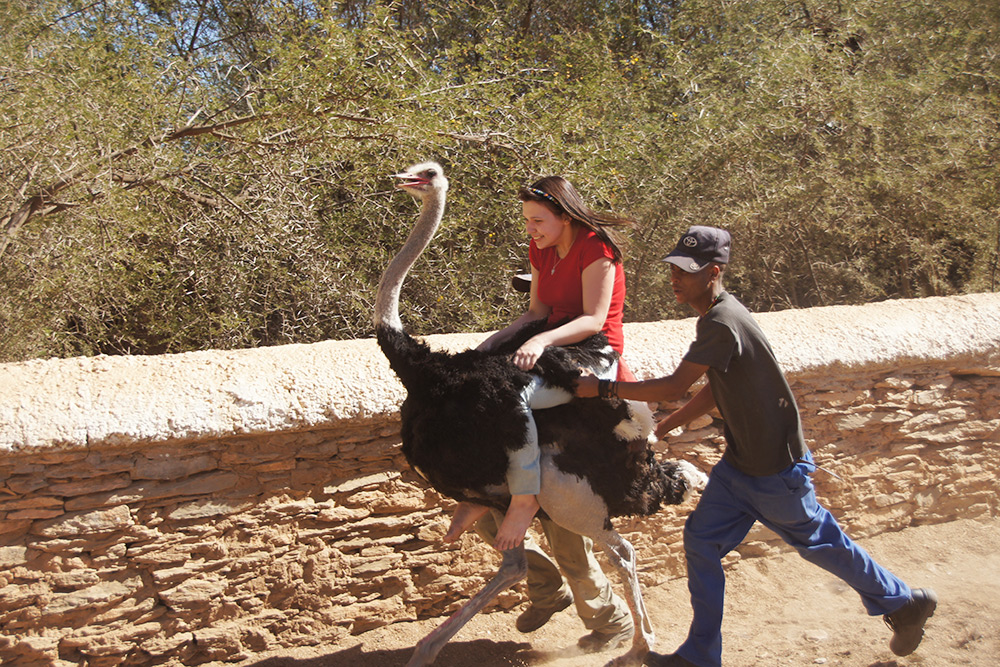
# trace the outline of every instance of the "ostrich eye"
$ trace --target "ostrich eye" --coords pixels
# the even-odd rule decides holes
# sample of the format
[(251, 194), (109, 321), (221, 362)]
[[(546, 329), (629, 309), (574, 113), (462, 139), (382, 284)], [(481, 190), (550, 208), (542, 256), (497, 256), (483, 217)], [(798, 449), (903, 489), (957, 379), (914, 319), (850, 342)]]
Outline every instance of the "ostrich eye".
[(437, 176), (437, 174), (436, 170), (432, 169), (426, 171), (426, 173), (428, 177), (433, 178)]

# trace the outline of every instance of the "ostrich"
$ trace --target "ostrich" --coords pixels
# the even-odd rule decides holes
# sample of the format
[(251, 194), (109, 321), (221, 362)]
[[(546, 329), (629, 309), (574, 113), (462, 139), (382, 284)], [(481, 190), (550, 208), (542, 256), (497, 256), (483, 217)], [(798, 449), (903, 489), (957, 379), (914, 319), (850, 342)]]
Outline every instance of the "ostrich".
[[(408, 271), (430, 242), (442, 220), (448, 184), (440, 164), (427, 161), (396, 175), (398, 186), (422, 202), (419, 217), (405, 243), (384, 272), (377, 292), (374, 319), (378, 343), (408, 393), (401, 407), (402, 450), (411, 467), (442, 495), (503, 511), (510, 499), (506, 486), (507, 451), (524, 443), (526, 418), (518, 408), (518, 396), (532, 377), (511, 363), (509, 356), (534, 329), (494, 351), (469, 350), (457, 353), (434, 351), (404, 331), (398, 313), (400, 288)], [(687, 462), (656, 462), (648, 441), (654, 421), (646, 404), (596, 399), (575, 399), (568, 404), (539, 411), (535, 416), (541, 450), (541, 490), (537, 497), (542, 513), (558, 524), (599, 543), (626, 585), (625, 597), (634, 620), (635, 634), (630, 651), (612, 664), (640, 664), (652, 646), (653, 634), (640, 594), (634, 548), (612, 528), (612, 516), (651, 515), (664, 503), (681, 503), (692, 488), (701, 488), (706, 477)], [(503, 551), (498, 574), (445, 622), (419, 642), (407, 667), (428, 666), (451, 637), (495, 596), (527, 575), (525, 550), (521, 547)], [(571, 390), (581, 367), (607, 368), (617, 357), (601, 333), (577, 345), (547, 349), (532, 370), (550, 384)]]

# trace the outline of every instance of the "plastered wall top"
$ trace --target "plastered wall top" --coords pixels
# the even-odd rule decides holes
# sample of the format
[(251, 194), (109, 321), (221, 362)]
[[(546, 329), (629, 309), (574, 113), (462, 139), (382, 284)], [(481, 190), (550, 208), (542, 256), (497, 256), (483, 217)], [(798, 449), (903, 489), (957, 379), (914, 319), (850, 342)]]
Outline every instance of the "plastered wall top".
[[(42, 360), (0, 365), (0, 451), (118, 445), (305, 429), (342, 421), (392, 414), (405, 396), (373, 338), (233, 351), (209, 351), (159, 356), (110, 356)], [(954, 297), (892, 301), (860, 306), (840, 306), (756, 314), (786, 372), (791, 376), (867, 367), (904, 367), (935, 360), (948, 360), (956, 367), (980, 368), (1000, 365), (1000, 294), (979, 294)], [(640, 378), (671, 373), (694, 337), (695, 319), (626, 325), (626, 360)], [(431, 346), (455, 350), (475, 346), (486, 333), (428, 337)]]

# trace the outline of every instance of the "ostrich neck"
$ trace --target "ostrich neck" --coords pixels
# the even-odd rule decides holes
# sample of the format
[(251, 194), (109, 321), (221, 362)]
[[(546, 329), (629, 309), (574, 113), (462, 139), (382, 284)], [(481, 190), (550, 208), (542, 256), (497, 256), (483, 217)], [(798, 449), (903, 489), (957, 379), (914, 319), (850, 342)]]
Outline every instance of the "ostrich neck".
[(443, 192), (441, 196), (428, 196), (423, 202), (418, 220), (408, 236), (403, 246), (392, 260), (382, 276), (376, 297), (374, 320), (375, 325), (387, 325), (395, 329), (403, 329), (399, 314), (399, 297), (402, 284), (409, 270), (429, 244), (439, 225), (443, 215), (445, 201)]

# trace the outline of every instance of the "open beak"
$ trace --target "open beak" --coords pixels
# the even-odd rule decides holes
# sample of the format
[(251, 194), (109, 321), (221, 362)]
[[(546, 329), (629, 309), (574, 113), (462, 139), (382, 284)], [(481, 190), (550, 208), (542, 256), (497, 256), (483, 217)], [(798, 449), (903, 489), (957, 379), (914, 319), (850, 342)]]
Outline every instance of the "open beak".
[(430, 183), (429, 179), (413, 174), (404, 172), (392, 175), (392, 178), (401, 180), (396, 185), (397, 188), (415, 187), (416, 186), (426, 185)]

